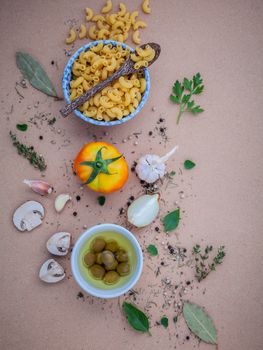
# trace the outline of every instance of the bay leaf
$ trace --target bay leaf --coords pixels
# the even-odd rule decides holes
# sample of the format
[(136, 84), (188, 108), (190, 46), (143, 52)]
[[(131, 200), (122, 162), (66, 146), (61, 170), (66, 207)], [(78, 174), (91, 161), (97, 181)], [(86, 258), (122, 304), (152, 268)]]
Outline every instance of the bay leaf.
[(151, 256), (155, 256), (158, 255), (158, 250), (156, 246), (152, 244), (151, 244), (147, 247), (147, 251)]
[(127, 318), (128, 322), (132, 327), (134, 329), (141, 332), (148, 332), (149, 334), (149, 320), (147, 316), (140, 310), (138, 309), (133, 305), (129, 303), (125, 302), (123, 302), (122, 307), (125, 314)]
[(217, 344), (217, 333), (215, 327), (211, 318), (204, 312), (202, 308), (195, 304), (187, 302), (185, 302), (183, 308), (183, 315), (189, 329), (198, 337), (203, 341), (207, 343), (213, 344)]
[(196, 165), (193, 161), (189, 160), (185, 160), (184, 163), (184, 168), (189, 170), (195, 167)]
[(48, 76), (42, 67), (30, 54), (21, 52), (16, 52), (16, 62), (17, 66), (23, 75), (23, 77), (27, 79), (32, 86), (37, 89), (49, 96), (58, 97), (55, 89)]

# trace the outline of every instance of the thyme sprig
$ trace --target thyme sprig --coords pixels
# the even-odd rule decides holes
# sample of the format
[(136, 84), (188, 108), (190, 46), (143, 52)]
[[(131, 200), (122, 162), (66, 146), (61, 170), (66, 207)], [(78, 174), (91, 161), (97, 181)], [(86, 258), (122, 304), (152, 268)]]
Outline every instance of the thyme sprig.
[(46, 165), (44, 157), (42, 155), (38, 155), (35, 151), (33, 146), (27, 146), (18, 141), (16, 135), (10, 131), (10, 136), (14, 146), (15, 146), (19, 154), (26, 158), (34, 167), (40, 169), (38, 170), (43, 171), (46, 169), (47, 165)]
[(206, 278), (211, 271), (215, 271), (217, 266), (221, 264), (226, 254), (224, 250), (225, 246), (220, 246), (218, 249), (217, 254), (214, 258), (209, 260), (209, 256), (212, 252), (213, 250), (213, 246), (208, 246), (208, 244), (202, 252), (201, 246), (197, 244), (193, 247), (192, 252), (193, 256), (194, 254), (195, 260), (195, 272), (196, 272), (195, 276), (199, 282)]

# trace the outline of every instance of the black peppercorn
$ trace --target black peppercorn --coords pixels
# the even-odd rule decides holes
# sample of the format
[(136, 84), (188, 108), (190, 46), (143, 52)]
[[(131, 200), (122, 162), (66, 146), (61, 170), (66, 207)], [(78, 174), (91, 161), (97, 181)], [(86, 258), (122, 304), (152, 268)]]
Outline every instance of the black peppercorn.
[(43, 140), (43, 136), (40, 135), (39, 138), (41, 140)]
[(148, 135), (151, 136), (152, 136), (153, 132), (151, 131), (149, 131)]
[(77, 217), (75, 216), (77, 216), (77, 212), (73, 212), (73, 216)]
[(78, 201), (82, 198), (78, 195), (76, 197), (77, 202)]

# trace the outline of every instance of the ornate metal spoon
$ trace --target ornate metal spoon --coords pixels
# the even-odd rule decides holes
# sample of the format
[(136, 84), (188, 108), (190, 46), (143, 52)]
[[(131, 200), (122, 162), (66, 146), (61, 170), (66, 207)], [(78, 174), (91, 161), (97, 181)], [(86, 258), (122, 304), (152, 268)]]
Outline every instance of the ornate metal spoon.
[[(134, 68), (134, 63), (129, 57), (121, 67), (121, 68), (106, 79), (93, 87), (82, 95), (61, 109), (60, 112), (64, 118), (65, 117), (68, 116), (72, 111), (76, 109), (93, 96), (111, 83), (119, 78), (119, 77), (127, 75), (138, 72), (143, 70), (143, 68), (137, 69)], [(152, 61), (149, 62), (149, 66), (155, 62), (158, 58), (161, 52), (161, 48), (159, 44), (153, 43), (149, 43), (141, 46), (143, 49), (148, 45), (152, 47), (155, 51), (155, 56)]]

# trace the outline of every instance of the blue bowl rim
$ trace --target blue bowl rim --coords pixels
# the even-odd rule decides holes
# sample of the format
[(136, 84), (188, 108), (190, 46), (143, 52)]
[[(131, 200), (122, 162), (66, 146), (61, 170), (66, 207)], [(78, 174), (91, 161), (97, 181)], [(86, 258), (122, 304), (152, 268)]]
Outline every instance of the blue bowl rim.
[[(95, 125), (106, 126), (110, 126), (119, 125), (124, 123), (133, 118), (140, 112), (148, 98), (150, 89), (150, 77), (149, 70), (145, 67), (144, 72), (146, 83), (146, 89), (140, 102), (138, 106), (135, 111), (120, 120), (108, 121), (98, 121), (92, 118), (84, 116), (80, 111), (74, 109), (74, 114), (81, 119), (85, 121)], [(93, 41), (79, 48), (71, 57), (68, 61), (65, 67), (62, 80), (62, 84), (63, 94), (65, 99), (67, 103), (71, 102), (69, 98), (68, 89), (67, 89), (69, 83), (67, 79), (69, 71), (71, 72), (71, 68), (74, 62), (79, 56), (82, 51), (86, 51), (92, 47), (98, 45), (101, 41), (104, 45), (111, 44), (115, 46), (120, 45), (124, 48), (129, 48), (131, 52), (135, 51), (133, 48), (126, 44), (112, 40), (99, 40), (97, 41)]]

